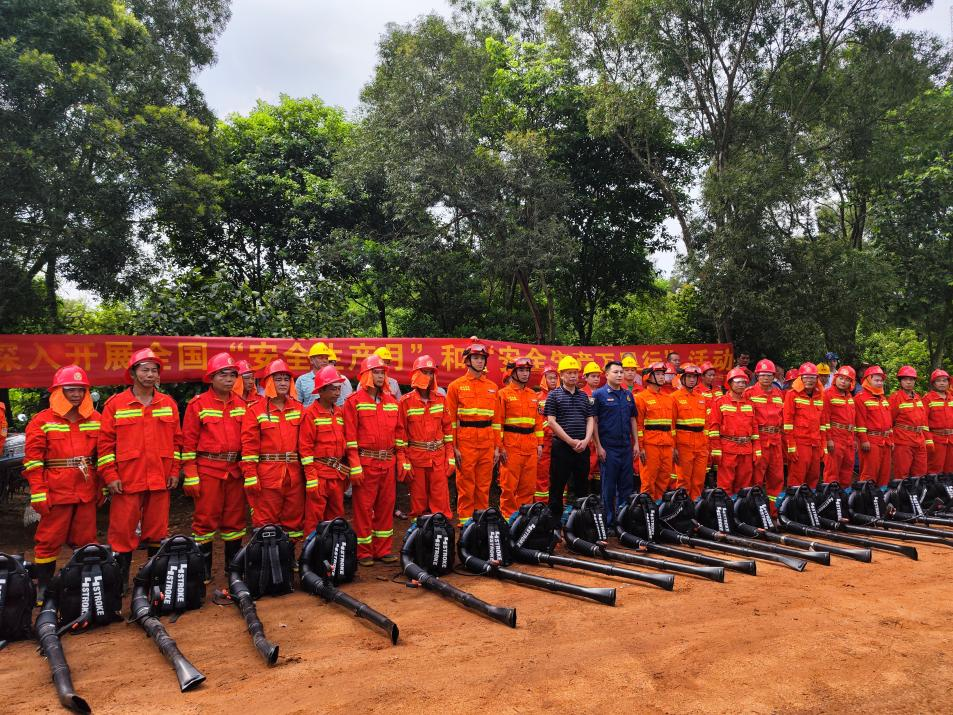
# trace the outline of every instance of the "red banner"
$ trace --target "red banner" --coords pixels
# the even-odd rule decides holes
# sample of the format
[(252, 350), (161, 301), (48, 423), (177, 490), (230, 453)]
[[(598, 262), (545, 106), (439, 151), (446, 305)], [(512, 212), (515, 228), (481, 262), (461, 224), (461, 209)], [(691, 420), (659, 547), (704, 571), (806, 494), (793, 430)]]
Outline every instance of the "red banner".
[[(308, 350), (318, 339), (88, 335), (82, 334), (28, 335), (0, 335), (0, 388), (48, 387), (57, 368), (69, 364), (77, 364), (88, 372), (91, 382), (96, 385), (122, 384), (130, 353), (150, 346), (165, 364), (161, 380), (168, 383), (201, 380), (208, 357), (220, 351), (228, 351), (237, 359), (247, 359), (257, 371), (277, 356), (285, 359), (296, 376), (309, 370)], [(547, 361), (557, 362), (562, 356), (575, 356), (584, 365), (592, 360), (601, 366), (609, 360), (620, 360), (625, 353), (632, 353), (640, 366), (665, 359), (668, 352), (678, 352), (683, 362), (712, 362), (720, 374), (731, 367), (733, 357), (731, 344), (636, 345), (626, 346), (549, 346), (482, 340), (490, 349), (489, 374), (498, 381), (507, 363), (520, 355), (534, 359), (537, 370)], [(386, 346), (394, 357), (391, 374), (402, 384), (409, 384), (411, 365), (421, 354), (429, 354), (438, 365), (438, 378), (444, 384), (463, 371), (462, 352), (470, 340), (451, 338), (332, 338), (323, 341), (337, 353), (339, 369), (350, 377), (355, 377), (361, 360), (381, 346)]]

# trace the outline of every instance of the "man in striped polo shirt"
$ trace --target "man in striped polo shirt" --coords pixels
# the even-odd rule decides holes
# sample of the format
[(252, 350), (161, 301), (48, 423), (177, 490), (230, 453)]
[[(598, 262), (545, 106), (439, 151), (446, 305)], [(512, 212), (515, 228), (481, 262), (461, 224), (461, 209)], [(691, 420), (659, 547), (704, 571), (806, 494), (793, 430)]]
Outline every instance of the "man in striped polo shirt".
[(563, 492), (568, 482), (574, 496), (578, 497), (588, 493), (589, 453), (589, 444), (592, 438), (594, 426), (592, 399), (577, 386), (581, 366), (575, 358), (568, 356), (561, 359), (558, 366), (561, 385), (550, 392), (546, 398), (545, 415), (553, 434), (550, 473), (549, 506), (554, 518), (560, 518), (563, 511)]

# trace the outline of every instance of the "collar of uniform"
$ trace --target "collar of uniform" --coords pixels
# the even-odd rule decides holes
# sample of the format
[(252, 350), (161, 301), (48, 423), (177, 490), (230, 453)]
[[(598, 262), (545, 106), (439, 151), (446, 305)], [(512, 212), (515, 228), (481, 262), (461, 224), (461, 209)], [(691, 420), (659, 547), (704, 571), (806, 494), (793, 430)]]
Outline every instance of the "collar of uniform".
[[(131, 387), (129, 387), (124, 392), (117, 395), (118, 401), (119, 401), (127, 405), (136, 405), (145, 406), (135, 395)], [(153, 389), (153, 398), (149, 405), (150, 406), (154, 406), (166, 396), (157, 389)]]
[(314, 410), (323, 414), (333, 415), (335, 410), (336, 404), (332, 404), (331, 409), (326, 409), (317, 399), (311, 404), (314, 406)]
[(227, 408), (233, 403), (237, 403), (238, 397), (231, 391), (227, 400), (223, 400), (216, 395), (213, 389), (209, 387), (204, 394), (206, 395), (208, 399), (221, 404)]
[[(396, 402), (396, 400), (390, 391), (385, 385), (377, 392), (381, 403), (391, 401)], [(376, 402), (378, 401), (363, 387), (359, 387), (353, 394), (360, 395), (364, 395), (368, 400)]]
[(291, 409), (300, 408), (300, 403), (295, 398), (291, 397), (290, 394), (285, 398), (284, 406), (282, 408), (278, 408), (273, 402), (272, 398), (267, 398), (261, 403), (264, 405), (266, 410), (271, 409), (281, 412), (285, 412)]

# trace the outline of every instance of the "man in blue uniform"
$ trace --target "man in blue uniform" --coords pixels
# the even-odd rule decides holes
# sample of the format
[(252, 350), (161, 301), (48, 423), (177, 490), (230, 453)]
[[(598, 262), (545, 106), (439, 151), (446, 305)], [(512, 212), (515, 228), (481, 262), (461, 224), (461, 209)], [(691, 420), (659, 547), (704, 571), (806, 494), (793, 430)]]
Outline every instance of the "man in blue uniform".
[(610, 361), (605, 366), (606, 384), (593, 392), (593, 411), (595, 419), (594, 439), (600, 464), (601, 484), (601, 494), (608, 525), (613, 526), (617, 508), (627, 500), (634, 488), (633, 455), (637, 455), (639, 450), (637, 432), (635, 403), (631, 392), (623, 386), (623, 367), (619, 361)]

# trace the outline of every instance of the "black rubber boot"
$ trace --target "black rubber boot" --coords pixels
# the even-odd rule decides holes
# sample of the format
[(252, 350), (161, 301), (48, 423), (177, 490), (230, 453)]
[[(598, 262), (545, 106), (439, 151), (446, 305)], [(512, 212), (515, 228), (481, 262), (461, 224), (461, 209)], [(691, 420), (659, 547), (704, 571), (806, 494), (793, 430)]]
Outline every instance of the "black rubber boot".
[(37, 581), (36, 596), (36, 606), (42, 606), (46, 590), (56, 570), (56, 561), (39, 564), (34, 564), (32, 569)]
[(120, 569), (120, 579), (122, 586), (122, 595), (125, 596), (129, 590), (129, 577), (131, 568), (132, 556), (131, 552), (118, 553), (114, 552), (117, 561)]
[(224, 541), (224, 572), (227, 580), (229, 575), (231, 564), (234, 558), (242, 548), (242, 543), (241, 539), (234, 539), (236, 540)]
[(206, 584), (210, 583), (212, 579), (213, 551), (213, 541), (209, 541), (198, 545), (204, 561), (204, 567), (205, 571), (204, 580)]

